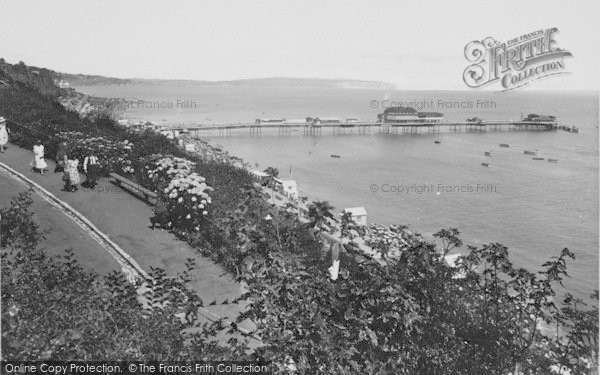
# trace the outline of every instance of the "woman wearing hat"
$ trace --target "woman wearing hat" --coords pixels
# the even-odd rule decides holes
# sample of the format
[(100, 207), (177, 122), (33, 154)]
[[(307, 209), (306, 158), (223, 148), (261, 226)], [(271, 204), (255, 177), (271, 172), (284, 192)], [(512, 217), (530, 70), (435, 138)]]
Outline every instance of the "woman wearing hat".
[(34, 158), (31, 164), (33, 171), (38, 170), (42, 175), (47, 168), (47, 164), (45, 160), (45, 151), (42, 142), (38, 139), (33, 147)]

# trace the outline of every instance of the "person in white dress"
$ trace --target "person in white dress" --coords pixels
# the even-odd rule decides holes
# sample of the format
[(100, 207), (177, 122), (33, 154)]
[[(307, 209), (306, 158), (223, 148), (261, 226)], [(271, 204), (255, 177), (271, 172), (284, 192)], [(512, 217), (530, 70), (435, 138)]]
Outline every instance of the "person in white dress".
[(33, 170), (36, 171), (37, 169), (42, 175), (47, 168), (47, 164), (45, 160), (45, 150), (41, 140), (37, 140), (33, 148), (34, 158), (31, 164)]
[(78, 186), (80, 182), (80, 178), (78, 170), (79, 160), (77, 159), (71, 160), (73, 159), (68, 159), (64, 171), (64, 176), (63, 180), (65, 181), (65, 185), (63, 189), (64, 191), (75, 192), (78, 190)]
[(0, 116), (0, 152), (4, 153), (5, 149), (5, 146), (8, 142), (8, 130), (6, 126), (6, 122), (5, 118)]

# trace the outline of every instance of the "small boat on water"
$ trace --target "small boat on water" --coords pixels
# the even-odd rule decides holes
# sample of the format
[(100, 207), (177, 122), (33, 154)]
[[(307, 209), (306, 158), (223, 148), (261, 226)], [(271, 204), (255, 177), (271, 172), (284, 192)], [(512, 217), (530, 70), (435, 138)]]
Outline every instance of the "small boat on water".
[(534, 151), (529, 151), (525, 150), (524, 153), (524, 154), (529, 155), (536, 155), (536, 152)]
[(485, 154), (484, 152), (485, 156), (491, 156), (491, 152), (485, 152)]
[(501, 147), (508, 148), (510, 147), (510, 144), (509, 144), (502, 143), (498, 145)]
[(531, 159), (535, 160), (544, 160), (544, 158), (540, 157), (535, 157)]
[(330, 156), (333, 158), (341, 158), (341, 156), (336, 154), (331, 154)]
[(492, 165), (489, 163), (484, 163), (486, 162), (480, 164), (485, 167), (489, 167)]
[(552, 162), (557, 163), (558, 161), (558, 159), (554, 159), (550, 158), (549, 157), (548, 162)]
[(441, 144), (441, 141), (437, 140), (433, 142), (436, 144)]

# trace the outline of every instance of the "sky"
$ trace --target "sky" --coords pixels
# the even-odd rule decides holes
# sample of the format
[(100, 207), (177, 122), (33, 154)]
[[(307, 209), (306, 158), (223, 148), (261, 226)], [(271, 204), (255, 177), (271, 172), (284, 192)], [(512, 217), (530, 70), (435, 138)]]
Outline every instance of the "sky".
[(95, 74), (123, 78), (146, 78), (220, 80), (272, 77), (339, 78), (390, 82), (402, 89), (468, 90), (462, 79), (463, 71), (469, 64), (463, 55), (466, 43), (492, 36), (502, 42), (536, 30), (556, 27), (560, 30), (556, 37), (559, 46), (570, 51), (574, 56), (566, 60), (566, 68), (571, 74), (543, 80), (535, 84), (536, 89), (598, 90), (600, 75), (600, 15), (599, 0), (561, 1), (552, 0), (458, 1), (342, 1), (310, 0), (288, 1), (238, 0), (125, 1), (103, 0), (0, 0), (0, 56), (12, 63), (23, 61), (27, 64), (69, 73)]

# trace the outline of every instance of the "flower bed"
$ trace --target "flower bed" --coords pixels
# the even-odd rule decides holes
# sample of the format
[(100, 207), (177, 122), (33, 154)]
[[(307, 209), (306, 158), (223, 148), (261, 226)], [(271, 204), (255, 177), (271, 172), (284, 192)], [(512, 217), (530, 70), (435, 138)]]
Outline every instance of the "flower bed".
[(168, 215), (167, 225), (177, 233), (184, 235), (190, 233), (199, 231), (208, 213), (208, 209), (211, 202), (211, 198), (208, 193), (212, 188), (206, 184), (205, 178), (193, 171), (195, 163), (187, 159), (170, 156), (166, 156), (150, 161), (144, 168), (147, 177), (162, 200), (165, 204)]
[(170, 156), (162, 157), (161, 155), (157, 155), (154, 160), (151, 160), (150, 164), (146, 166), (148, 178), (155, 184), (157, 188), (163, 188), (170, 183), (171, 180), (178, 178), (184, 177), (191, 174), (195, 165), (195, 163), (187, 159), (179, 157)]
[(61, 142), (66, 142), (68, 150), (69, 158), (74, 158), (79, 159), (81, 168), (83, 167), (83, 159), (91, 152), (96, 156), (100, 165), (100, 174), (105, 175), (112, 171), (128, 176), (134, 174), (133, 162), (129, 156), (133, 149), (133, 144), (127, 140), (121, 141), (114, 140), (104, 137), (91, 137), (79, 131), (70, 131), (68, 132), (60, 132), (55, 135), (53, 139), (55, 145)]

